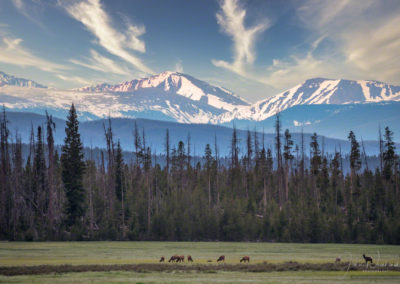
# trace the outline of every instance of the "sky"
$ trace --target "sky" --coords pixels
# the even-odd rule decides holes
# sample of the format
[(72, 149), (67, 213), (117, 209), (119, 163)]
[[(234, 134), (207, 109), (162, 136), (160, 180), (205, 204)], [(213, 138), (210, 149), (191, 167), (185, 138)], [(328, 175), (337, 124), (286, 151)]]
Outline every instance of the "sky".
[(400, 0), (337, 0), (333, 1), (313, 0), (288, 0), (284, 1), (266, 0), (105, 0), (2, 0), (0, 4), (0, 71), (19, 77), (30, 79), (54, 88), (68, 89), (105, 82), (118, 83), (160, 73), (169, 70), (188, 74), (197, 78), (229, 89), (251, 102), (257, 101), (299, 84), (308, 79), (314, 77), (375, 80), (400, 85)]

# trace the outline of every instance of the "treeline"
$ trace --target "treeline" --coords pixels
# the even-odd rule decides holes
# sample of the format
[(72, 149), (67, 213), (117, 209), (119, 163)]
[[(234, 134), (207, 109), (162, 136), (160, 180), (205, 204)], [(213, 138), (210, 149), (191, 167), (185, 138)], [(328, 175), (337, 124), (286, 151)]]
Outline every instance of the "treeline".
[[(97, 164), (92, 157), (84, 158), (76, 110), (72, 104), (66, 123), (66, 137), (60, 153), (55, 148), (53, 136), (55, 126), (51, 116), (47, 114), (47, 125), (32, 130), (28, 157), (23, 160), (21, 136), (9, 132), (5, 109), (0, 120), (0, 238), (6, 240), (151, 240), (196, 241), (204, 240), (237, 241), (328, 242), (400, 244), (399, 163), (391, 130), (386, 126), (383, 136), (379, 130), (380, 164), (377, 168), (370, 168), (362, 143), (357, 140), (354, 132), (350, 131), (348, 138), (350, 142), (350, 169), (343, 169), (341, 149), (328, 155), (315, 132), (310, 141), (301, 140), (300, 145), (295, 145), (288, 130), (282, 131), (279, 113), (276, 117), (275, 144), (272, 149), (264, 147), (264, 137), (249, 130), (246, 141), (239, 141), (235, 128), (232, 133), (230, 157), (219, 157), (218, 141), (205, 147), (201, 161), (192, 158), (190, 136), (176, 145), (171, 144), (168, 131), (159, 134), (165, 146), (163, 167), (146, 142), (145, 130), (133, 125), (132, 160), (126, 162), (119, 142), (113, 133), (111, 122), (104, 126), (105, 148), (101, 153), (101, 161)], [(308, 154), (304, 149), (308, 143), (311, 149)], [(241, 142), (245, 144), (244, 151), (240, 151)]]

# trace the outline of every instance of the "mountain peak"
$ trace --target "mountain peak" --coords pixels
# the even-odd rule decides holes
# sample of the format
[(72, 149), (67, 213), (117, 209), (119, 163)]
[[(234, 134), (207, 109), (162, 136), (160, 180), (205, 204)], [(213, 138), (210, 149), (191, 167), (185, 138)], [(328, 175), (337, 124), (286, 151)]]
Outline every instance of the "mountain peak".
[(264, 120), (280, 112), (297, 105), (315, 105), (326, 104), (339, 105), (348, 104), (371, 103), (390, 101), (400, 101), (400, 86), (395, 86), (380, 82), (363, 80), (332, 79), (320, 78), (316, 77), (305, 81), (305, 82), (285, 91), (257, 102), (248, 108), (243, 108), (222, 118), (222, 123), (234, 119), (244, 119), (260, 121)]
[(30, 80), (22, 78), (18, 78), (0, 71), (0, 87), (5, 86), (15, 86), (22, 87), (41, 88), (48, 88), (45, 86), (37, 83), (37, 82)]

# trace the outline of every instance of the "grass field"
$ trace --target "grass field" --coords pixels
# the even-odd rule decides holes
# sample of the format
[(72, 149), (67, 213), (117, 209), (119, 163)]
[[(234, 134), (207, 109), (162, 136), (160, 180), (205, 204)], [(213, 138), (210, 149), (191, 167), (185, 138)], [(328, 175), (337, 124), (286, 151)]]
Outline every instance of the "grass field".
[(0, 276), (0, 283), (99, 283), (367, 283), (399, 283), (400, 274), (392, 272), (380, 273), (372, 273), (350, 272), (346, 273), (332, 272), (281, 272), (259, 273), (217, 272), (219, 273), (183, 273), (179, 272), (173, 273), (148, 273), (126, 272), (115, 271), (117, 272), (98, 272), (76, 273), (70, 273), (58, 275), (50, 274), (51, 275), (20, 276), (8, 277)]
[[(206, 264), (217, 267), (215, 262), (219, 255), (226, 255), (226, 264), (238, 264), (241, 257), (248, 254), (251, 259), (251, 264), (261, 264), (265, 262), (278, 264), (291, 261), (316, 264), (331, 263), (339, 256), (343, 262), (362, 263), (362, 253), (373, 256), (375, 263), (380, 264), (392, 263), (396, 265), (400, 264), (400, 246), (362, 245), (327, 244), (258, 243), (194, 242), (35, 242), (0, 242), (0, 267), (44, 265), (111, 265), (134, 264), (156, 264), (162, 255), (167, 258), (174, 254), (191, 255), (194, 259), (194, 264), (178, 264), (187, 266), (191, 265)], [(87, 282), (100, 283), (114, 282), (119, 283), (135, 282), (150, 283), (187, 283), (209, 283), (213, 282), (230, 283), (238, 283), (249, 282), (253, 283), (300, 282), (316, 282), (333, 283), (337, 282), (362, 283), (366, 281), (380, 283), (400, 283), (400, 272), (383, 271), (315, 271), (253, 272), (209, 270), (203, 271), (188, 270), (183, 272), (178, 269), (165, 272), (141, 272), (127, 271), (63, 273), (57, 274), (11, 276), (0, 276), (0, 283), (24, 283), (28, 282), (39, 283), (83, 283)], [(214, 261), (209, 264), (208, 260)]]

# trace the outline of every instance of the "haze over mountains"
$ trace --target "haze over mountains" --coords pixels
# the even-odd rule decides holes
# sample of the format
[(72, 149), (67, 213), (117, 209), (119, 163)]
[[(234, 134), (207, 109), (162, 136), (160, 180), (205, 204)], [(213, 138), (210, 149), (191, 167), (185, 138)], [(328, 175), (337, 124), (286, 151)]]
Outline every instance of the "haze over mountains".
[(353, 130), (365, 140), (376, 140), (379, 124), (383, 127), (388, 126), (396, 133), (400, 133), (400, 127), (397, 122), (400, 121), (400, 86), (395, 86), (375, 81), (334, 80), (319, 78), (310, 79), (282, 93), (251, 104), (225, 88), (212, 85), (185, 74), (168, 71), (148, 78), (138, 79), (114, 85), (108, 83), (68, 90), (51, 89), (29, 80), (17, 78), (0, 72), (0, 102), (10, 111), (44, 114), (45, 110), (59, 118), (64, 119), (72, 102), (76, 105), (82, 121), (95, 120), (110, 116), (116, 118), (140, 118), (182, 123), (200, 123), (230, 126), (234, 124), (241, 129), (255, 129), (273, 132), (274, 115), (280, 111), (284, 128), (288, 128), (293, 132), (300, 132), (302, 128), (307, 132), (314, 132), (334, 138), (346, 139), (349, 130)]
[(43, 88), (47, 88), (47, 87), (37, 83), (34, 81), (21, 78), (17, 78), (11, 75), (9, 75), (1, 71), (0, 72), (0, 87), (5, 86), (11, 86), (26, 87)]

